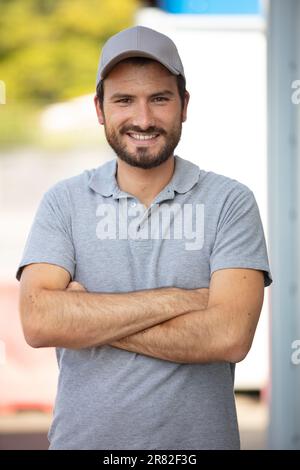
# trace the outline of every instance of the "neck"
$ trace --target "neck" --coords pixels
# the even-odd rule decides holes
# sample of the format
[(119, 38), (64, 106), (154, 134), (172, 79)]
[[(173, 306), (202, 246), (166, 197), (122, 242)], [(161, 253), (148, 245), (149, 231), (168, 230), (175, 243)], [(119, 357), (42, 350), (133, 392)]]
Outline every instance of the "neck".
[(157, 167), (149, 169), (145, 169), (134, 167), (121, 160), (118, 157), (118, 164), (116, 177), (120, 189), (131, 194), (137, 198), (140, 202), (148, 207), (155, 198), (169, 182), (173, 175), (175, 163), (174, 156), (172, 156), (165, 162)]

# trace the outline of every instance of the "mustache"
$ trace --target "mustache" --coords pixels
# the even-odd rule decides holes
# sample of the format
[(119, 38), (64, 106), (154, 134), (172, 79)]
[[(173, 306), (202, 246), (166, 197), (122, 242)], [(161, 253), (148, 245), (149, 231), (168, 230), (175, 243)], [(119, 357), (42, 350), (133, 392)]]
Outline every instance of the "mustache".
[(138, 126), (125, 126), (121, 128), (120, 132), (121, 134), (125, 134), (129, 132), (133, 132), (140, 133), (145, 135), (152, 134), (157, 134), (166, 135), (166, 131), (163, 129), (158, 127), (152, 126), (150, 126), (146, 129), (142, 129)]

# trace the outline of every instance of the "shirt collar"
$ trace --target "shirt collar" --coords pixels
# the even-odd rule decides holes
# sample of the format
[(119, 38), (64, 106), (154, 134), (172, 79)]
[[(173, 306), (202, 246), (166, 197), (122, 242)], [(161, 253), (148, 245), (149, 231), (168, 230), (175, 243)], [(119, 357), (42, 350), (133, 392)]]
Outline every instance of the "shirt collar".
[(113, 159), (102, 165), (95, 170), (93, 172), (92, 176), (90, 177), (88, 185), (92, 189), (96, 192), (106, 197), (112, 196), (114, 194), (119, 190), (116, 179), (115, 174), (116, 176), (116, 166), (117, 160)]
[(199, 180), (200, 173), (200, 169), (198, 166), (191, 162), (182, 158), (175, 156), (175, 170), (172, 178), (169, 184), (175, 192), (180, 193), (185, 193), (192, 189)]
[[(183, 194), (192, 189), (194, 185), (198, 182), (200, 174), (200, 170), (198, 166), (189, 161), (176, 156), (175, 157), (175, 170), (172, 179), (160, 194), (159, 200), (166, 199), (174, 198), (175, 192)], [(106, 197), (112, 196), (116, 199), (122, 197), (126, 197), (130, 196), (129, 194), (120, 190), (117, 183), (116, 179), (117, 159), (113, 159), (96, 169), (90, 178), (89, 183), (89, 187), (95, 191)]]

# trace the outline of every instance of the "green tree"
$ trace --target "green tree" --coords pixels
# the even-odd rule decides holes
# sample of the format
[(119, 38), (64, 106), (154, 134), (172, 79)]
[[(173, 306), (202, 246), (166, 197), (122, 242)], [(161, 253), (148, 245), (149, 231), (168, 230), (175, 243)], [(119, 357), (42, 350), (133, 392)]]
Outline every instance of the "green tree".
[(7, 101), (12, 103), (33, 102), (37, 104), (42, 104), (65, 99), (93, 91), (97, 66), (102, 44), (110, 36), (119, 30), (131, 25), (138, 0), (0, 0), (0, 79), (5, 81), (7, 89)]

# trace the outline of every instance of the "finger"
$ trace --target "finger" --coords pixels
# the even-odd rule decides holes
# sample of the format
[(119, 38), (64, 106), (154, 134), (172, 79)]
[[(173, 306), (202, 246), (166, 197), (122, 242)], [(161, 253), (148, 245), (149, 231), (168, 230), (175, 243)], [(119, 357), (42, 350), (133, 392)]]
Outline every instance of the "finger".
[(86, 291), (85, 287), (79, 283), (75, 281), (71, 282), (70, 282), (67, 288), (67, 290), (80, 291)]

